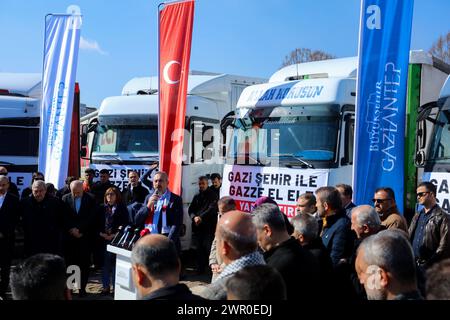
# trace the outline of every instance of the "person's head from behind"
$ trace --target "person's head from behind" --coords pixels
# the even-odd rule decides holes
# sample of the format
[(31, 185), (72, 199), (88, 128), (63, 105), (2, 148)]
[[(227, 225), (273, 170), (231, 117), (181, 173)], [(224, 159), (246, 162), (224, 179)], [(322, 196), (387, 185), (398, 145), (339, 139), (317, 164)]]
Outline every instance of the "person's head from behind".
[(353, 208), (351, 218), (351, 228), (356, 234), (358, 239), (362, 239), (366, 238), (371, 235), (376, 233), (380, 230), (381, 226), (381, 222), (380, 218), (378, 214), (374, 208), (368, 205), (361, 205)]
[(0, 166), (0, 175), (8, 176), (6, 175), (8, 175), (8, 171), (6, 167), (2, 166)]
[(37, 180), (33, 182), (32, 187), (32, 195), (34, 199), (38, 202), (40, 202), (44, 200), (46, 193), (46, 185), (44, 181), (42, 180)]
[(315, 240), (319, 235), (319, 226), (317, 221), (315, 217), (307, 213), (303, 213), (296, 216), (292, 219), (292, 223), (294, 227), (294, 231), (293, 236), (299, 241), (301, 245), (305, 245), (309, 244)]
[(83, 182), (79, 180), (74, 180), (76, 181), (72, 181), (70, 185), (70, 189), (73, 197), (76, 198), (82, 197), (83, 195)]
[(426, 296), (427, 300), (450, 300), (450, 258), (448, 258), (432, 265), (426, 272)]
[(404, 232), (397, 230), (384, 230), (365, 239), (358, 248), (355, 267), (360, 282), (364, 287), (369, 300), (390, 300), (401, 294), (409, 293), (417, 290), (416, 268), (413, 251), (410, 243)]
[(70, 292), (67, 287), (67, 279), (66, 266), (64, 260), (59, 256), (51, 254), (37, 254), (27, 259), (11, 271), (10, 283), (12, 294), (14, 300), (69, 300), (71, 297)]
[(7, 176), (5, 175), (0, 175), (0, 195), (3, 195), (8, 191), (9, 187), (9, 180)]
[(220, 258), (227, 264), (240, 258), (257, 250), (257, 243), (256, 230), (250, 214), (235, 210), (226, 213), (219, 219), (216, 230), (217, 252)]
[(205, 176), (200, 176), (198, 179), (198, 183), (200, 193), (201, 192), (206, 191), (208, 188), (208, 178)]
[(54, 184), (50, 183), (46, 183), (46, 186), (47, 194), (54, 197), (55, 195), (56, 197), (56, 190)]
[(224, 214), (230, 211), (235, 210), (236, 210), (236, 204), (233, 198), (229, 196), (226, 196), (219, 199), (217, 204), (218, 208), (218, 212), (219, 218)]
[(92, 182), (95, 176), (95, 170), (91, 169), (92, 168), (88, 168), (86, 169), (85, 170), (85, 178), (88, 182)]
[(222, 182), (222, 178), (220, 174), (218, 173), (212, 173), (210, 177), (212, 184), (213, 187), (217, 189), (219, 189), (221, 186)]
[(284, 217), (278, 206), (268, 203), (266, 203), (259, 206), (252, 211), (253, 221), (255, 225), (257, 232), (257, 238), (259, 247), (264, 251), (268, 251), (278, 243), (282, 239), (290, 236), (287, 231)]
[(316, 204), (316, 198), (313, 193), (305, 193), (300, 195), (297, 201), (296, 208), (296, 213), (298, 214), (305, 213), (312, 214), (316, 212), (317, 211)]
[(344, 207), (351, 203), (352, 199), (353, 191), (351, 186), (346, 184), (340, 184), (336, 185), (336, 189), (337, 189), (341, 196), (342, 206)]
[(286, 300), (286, 287), (283, 278), (277, 270), (267, 265), (257, 265), (255, 266), (247, 266), (237, 272), (231, 277), (227, 281), (225, 285), (227, 293), (227, 300)]
[(44, 174), (40, 172), (34, 172), (32, 175), (32, 183), (33, 185), (34, 181), (36, 181), (40, 180), (41, 181), (45, 181)]
[(278, 205), (276, 201), (271, 198), (266, 196), (261, 196), (263, 197), (260, 197), (255, 201), (253, 205), (254, 205), (253, 209), (255, 209), (261, 205), (266, 203), (271, 204)]
[(70, 184), (73, 180), (74, 181), (78, 179), (74, 176), (69, 176), (65, 179), (65, 183), (69, 188), (70, 190)]
[(133, 280), (137, 290), (138, 296), (142, 298), (154, 291), (164, 287), (172, 286), (178, 284), (180, 271), (180, 263), (174, 243), (165, 236), (157, 234), (151, 234), (145, 236), (139, 240), (133, 248), (131, 257)]
[(109, 169), (101, 169), (99, 173), (99, 177), (100, 183), (104, 184), (109, 182), (110, 174), (108, 170)]
[(336, 212), (342, 208), (342, 203), (341, 196), (339, 192), (336, 188), (332, 187), (321, 187), (316, 190), (316, 201), (317, 211), (320, 217), (326, 217), (332, 213)]
[(396, 204), (395, 198), (395, 194), (392, 188), (388, 187), (380, 187), (375, 190), (374, 198), (373, 199), (374, 207), (377, 213), (379, 214), (380, 218), (384, 220), (387, 217), (386, 213), (393, 208)]

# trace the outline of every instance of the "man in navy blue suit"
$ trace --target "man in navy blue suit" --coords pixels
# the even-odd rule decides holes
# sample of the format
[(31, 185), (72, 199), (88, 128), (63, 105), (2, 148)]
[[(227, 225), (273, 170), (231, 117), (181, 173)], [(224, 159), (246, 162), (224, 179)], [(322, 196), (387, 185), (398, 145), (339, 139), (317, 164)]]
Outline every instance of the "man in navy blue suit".
[(179, 254), (181, 252), (180, 233), (183, 222), (183, 210), (181, 197), (171, 192), (168, 188), (168, 175), (163, 171), (155, 173), (153, 180), (154, 193), (147, 195), (144, 203), (146, 204), (137, 213), (134, 219), (136, 226), (142, 229), (145, 228), (149, 229), (151, 234), (163, 234), (173, 241)]

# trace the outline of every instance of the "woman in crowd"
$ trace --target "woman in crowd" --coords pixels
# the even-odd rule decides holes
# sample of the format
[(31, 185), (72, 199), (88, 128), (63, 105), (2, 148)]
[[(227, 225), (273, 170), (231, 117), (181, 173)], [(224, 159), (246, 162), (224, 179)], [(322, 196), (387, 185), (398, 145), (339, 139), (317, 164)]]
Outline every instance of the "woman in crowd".
[(123, 226), (128, 224), (128, 213), (125, 205), (122, 203), (120, 191), (116, 187), (111, 187), (106, 190), (104, 197), (104, 202), (100, 207), (98, 215), (97, 214), (96, 232), (98, 236), (100, 248), (102, 250), (104, 258), (102, 273), (102, 281), (103, 287), (102, 294), (110, 294), (110, 278), (112, 273), (113, 284), (114, 286), (115, 270), (115, 255), (112, 253), (106, 250), (107, 245), (111, 242), (117, 232), (119, 226)]

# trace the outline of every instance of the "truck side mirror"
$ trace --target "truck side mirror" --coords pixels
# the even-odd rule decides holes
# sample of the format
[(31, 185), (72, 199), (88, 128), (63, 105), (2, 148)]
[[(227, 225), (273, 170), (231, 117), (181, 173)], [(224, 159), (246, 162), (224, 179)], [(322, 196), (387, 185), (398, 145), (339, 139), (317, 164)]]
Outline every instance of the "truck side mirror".
[(81, 158), (85, 158), (87, 155), (87, 149), (84, 145), (82, 148), (81, 146), (80, 152), (80, 156)]
[(81, 145), (82, 147), (86, 146), (87, 142), (88, 126), (87, 124), (83, 124), (81, 127)]
[(423, 167), (425, 163), (426, 157), (425, 158), (425, 153), (422, 149), (421, 151), (416, 152), (415, 161), (416, 166), (421, 167)]

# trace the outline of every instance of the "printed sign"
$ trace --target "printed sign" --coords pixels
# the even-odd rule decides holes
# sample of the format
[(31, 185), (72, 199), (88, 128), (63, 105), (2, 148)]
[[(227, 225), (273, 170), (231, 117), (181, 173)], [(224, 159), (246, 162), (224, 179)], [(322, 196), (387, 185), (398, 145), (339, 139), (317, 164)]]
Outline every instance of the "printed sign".
[(449, 191), (450, 173), (436, 172), (425, 172), (423, 175), (423, 181), (429, 181), (436, 185), (437, 189), (437, 201), (440, 207), (448, 213), (450, 212), (450, 196)]
[(224, 169), (223, 180), (221, 191), (221, 196), (230, 196), (235, 199), (238, 209), (242, 211), (249, 212), (253, 209), (253, 203), (260, 197), (267, 196), (276, 201), (279, 206), (281, 211), (289, 217), (295, 216), (296, 201), (301, 194), (308, 192), (313, 192), (318, 188), (327, 185), (328, 181), (329, 169), (296, 169), (269, 167), (241, 166), (225, 165)]
[(19, 195), (21, 195), (23, 190), (31, 185), (32, 176), (32, 172), (8, 172), (8, 177), (10, 181), (16, 184), (18, 189)]
[[(109, 170), (110, 176), (110, 181), (118, 188), (122, 191), (127, 187), (129, 183), (128, 179), (128, 175), (130, 171), (134, 170), (138, 172), (140, 177), (147, 172), (150, 166), (146, 165), (109, 165), (97, 164), (93, 164), (89, 167), (95, 170), (95, 176), (94, 180), (98, 180), (100, 170), (105, 169)], [(143, 184), (144, 188), (146, 186)]]

